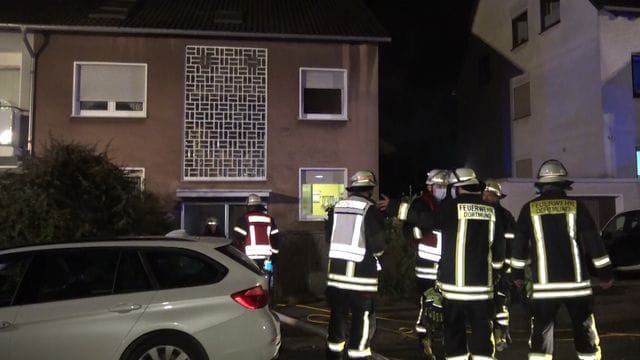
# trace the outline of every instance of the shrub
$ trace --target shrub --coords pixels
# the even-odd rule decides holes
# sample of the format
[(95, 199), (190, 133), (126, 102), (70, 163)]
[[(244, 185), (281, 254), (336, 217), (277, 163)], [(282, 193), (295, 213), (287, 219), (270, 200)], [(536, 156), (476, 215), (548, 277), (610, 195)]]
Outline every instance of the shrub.
[(0, 247), (49, 242), (61, 242), (90, 237), (108, 237), (129, 234), (165, 233), (169, 225), (164, 216), (162, 201), (155, 194), (140, 191), (133, 181), (116, 165), (111, 162), (106, 152), (97, 152), (95, 146), (67, 143), (52, 138), (40, 157), (27, 158), (19, 169), (0, 174)]

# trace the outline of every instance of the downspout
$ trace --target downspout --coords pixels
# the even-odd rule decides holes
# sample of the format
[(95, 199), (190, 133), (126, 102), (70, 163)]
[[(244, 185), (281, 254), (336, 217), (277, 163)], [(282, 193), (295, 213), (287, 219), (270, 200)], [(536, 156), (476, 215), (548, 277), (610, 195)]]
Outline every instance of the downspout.
[(35, 70), (36, 58), (37, 54), (29, 42), (27, 38), (27, 30), (25, 26), (21, 26), (20, 28), (22, 36), (22, 40), (31, 58), (30, 69), (30, 88), (29, 111), (28, 130), (27, 147), (27, 151), (29, 155), (33, 155), (32, 153), (33, 149), (32, 148), (33, 137), (34, 115), (33, 117), (35, 100), (34, 98), (35, 94)]

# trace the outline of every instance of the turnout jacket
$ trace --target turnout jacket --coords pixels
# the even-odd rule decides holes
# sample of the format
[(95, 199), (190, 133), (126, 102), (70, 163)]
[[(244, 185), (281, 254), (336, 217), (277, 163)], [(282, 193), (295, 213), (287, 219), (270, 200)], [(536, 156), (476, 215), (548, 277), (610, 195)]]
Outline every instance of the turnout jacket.
[(235, 238), (240, 241), (244, 249), (245, 253), (249, 258), (256, 259), (264, 259), (279, 252), (278, 248), (279, 238), (279, 231), (273, 218), (267, 214), (264, 210), (253, 210), (247, 212), (242, 218), (238, 220), (234, 228)]
[(388, 212), (395, 215), (398, 220), (405, 221), (403, 225), (403, 234), (405, 238), (411, 241), (417, 247), (415, 273), (417, 278), (432, 280), (436, 280), (437, 275), (438, 263), (440, 259), (442, 242), (441, 237), (441, 232), (434, 228), (434, 216), (436, 208), (439, 204), (430, 192), (425, 189), (420, 197), (413, 199), (410, 204), (404, 201), (390, 201), (388, 208)]
[(499, 271), (504, 264), (505, 250), (502, 218), (497, 216), (495, 206), (483, 202), (480, 194), (464, 193), (459, 195), (456, 199), (446, 198), (441, 205), (436, 214), (436, 224), (442, 231), (442, 254), (439, 266), (437, 283), (444, 297), (451, 300), (468, 301), (487, 300), (493, 298), (493, 271)]
[(539, 197), (530, 201), (523, 206), (518, 217), (516, 236), (512, 245), (512, 256), (511, 265), (514, 270), (514, 277), (521, 280), (524, 276), (522, 270), (530, 261), (532, 272), (533, 290), (532, 299), (562, 298), (588, 296), (592, 294), (589, 270), (589, 261), (603, 278), (610, 279), (612, 275), (611, 264), (593, 219), (584, 205), (561, 190), (544, 191)]
[(515, 219), (511, 213), (507, 209), (503, 207), (499, 204), (495, 205), (496, 211), (496, 216), (501, 218), (500, 223), (502, 224), (504, 237), (505, 241), (505, 265), (502, 271), (508, 272), (510, 271), (511, 257), (511, 249), (513, 240), (515, 237), (516, 227), (516, 223)]
[(377, 256), (381, 256), (386, 246), (384, 218), (371, 199), (358, 195), (352, 195), (348, 199), (339, 201), (335, 204), (328, 220), (328, 224), (331, 231), (329, 250), (329, 258), (327, 286), (348, 290), (368, 292), (377, 292), (378, 286), (378, 270), (379, 264)]

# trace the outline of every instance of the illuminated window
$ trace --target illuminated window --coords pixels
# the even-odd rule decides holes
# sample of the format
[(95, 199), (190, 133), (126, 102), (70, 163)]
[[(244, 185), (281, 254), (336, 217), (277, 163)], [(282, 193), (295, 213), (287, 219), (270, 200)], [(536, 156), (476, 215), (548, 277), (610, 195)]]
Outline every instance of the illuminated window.
[(306, 220), (310, 221), (317, 220), (325, 220), (327, 213), (327, 209), (341, 199), (345, 191), (346, 177), (347, 169), (342, 168), (338, 169), (316, 168), (302, 168), (299, 173), (300, 185), (300, 193), (299, 214), (300, 220)]
[(307, 120), (347, 120), (347, 71), (343, 69), (301, 68), (300, 73), (299, 115), (300, 119)]
[(640, 146), (636, 147), (636, 174), (639, 178), (640, 176)]
[(512, 47), (515, 48), (528, 41), (528, 21), (527, 10), (521, 14), (513, 19), (512, 20)]
[(147, 68), (146, 64), (113, 63), (74, 62), (74, 71), (73, 116), (115, 117), (146, 117)]
[(540, 0), (541, 31), (543, 32), (554, 25), (560, 23), (560, 0)]

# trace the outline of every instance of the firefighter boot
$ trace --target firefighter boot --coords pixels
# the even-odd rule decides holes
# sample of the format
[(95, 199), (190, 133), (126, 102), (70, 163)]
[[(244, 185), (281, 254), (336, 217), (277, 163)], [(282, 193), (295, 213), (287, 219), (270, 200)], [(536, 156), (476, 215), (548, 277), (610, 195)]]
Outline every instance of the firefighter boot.
[(495, 347), (496, 351), (500, 352), (506, 349), (511, 342), (511, 338), (507, 327), (505, 327), (498, 325), (494, 330)]
[(421, 342), (422, 348), (427, 360), (436, 360), (436, 358), (433, 352), (432, 348), (432, 344), (431, 337), (429, 336), (425, 336), (422, 340)]

